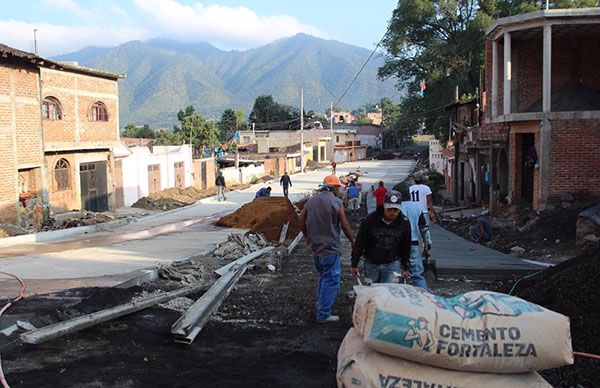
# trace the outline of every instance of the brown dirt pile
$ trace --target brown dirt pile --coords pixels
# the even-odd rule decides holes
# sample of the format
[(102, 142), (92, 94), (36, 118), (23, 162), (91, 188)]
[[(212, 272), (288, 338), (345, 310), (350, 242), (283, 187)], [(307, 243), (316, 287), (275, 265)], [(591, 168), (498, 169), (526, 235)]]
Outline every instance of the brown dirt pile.
[[(600, 311), (598, 302), (600, 298), (600, 287), (598, 287), (598, 273), (600, 273), (600, 247), (595, 247), (577, 257), (545, 270), (534, 276), (520, 282), (516, 288), (515, 295), (570, 317), (571, 321), (571, 331), (573, 350), (587, 353), (600, 354)], [(543, 371), (542, 375), (554, 386), (575, 386), (579, 384), (590, 387), (597, 386), (597, 378), (600, 374), (600, 364), (594, 360), (576, 357), (574, 365), (558, 369)]]
[(150, 194), (149, 196), (141, 198), (131, 206), (134, 207), (152, 210), (169, 210), (189, 205), (194, 203), (198, 200), (216, 194), (216, 189), (214, 188), (206, 190), (199, 190), (191, 186), (184, 189), (176, 188), (167, 189), (156, 193)]
[(288, 239), (296, 236), (301, 230), (300, 220), (291, 202), (286, 197), (272, 197), (266, 198), (256, 198), (251, 202), (243, 206), (233, 213), (224, 217), (217, 221), (216, 225), (221, 226), (248, 229), (255, 233), (262, 233), (269, 241), (274, 242), (278, 241), (283, 224), (289, 222), (289, 226), (287, 235)]

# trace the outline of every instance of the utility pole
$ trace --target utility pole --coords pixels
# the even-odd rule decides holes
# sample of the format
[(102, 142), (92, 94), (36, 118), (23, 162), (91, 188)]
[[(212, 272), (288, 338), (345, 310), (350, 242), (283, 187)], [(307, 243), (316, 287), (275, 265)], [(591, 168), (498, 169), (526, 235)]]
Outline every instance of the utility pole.
[(304, 125), (304, 119), (303, 115), (304, 111), (303, 92), (303, 85), (301, 85), (301, 102), (300, 115), (301, 113), (300, 122), (300, 149), (301, 157), (300, 155), (301, 165), (301, 172), (303, 172), (305, 163), (304, 156), (304, 135), (303, 131)]
[(330, 102), (330, 153), (329, 157), (332, 163), (333, 161), (334, 163), (334, 157), (333, 128), (333, 104), (331, 100)]
[(34, 29), (34, 54), (37, 55), (38, 55), (37, 38), (37, 29)]

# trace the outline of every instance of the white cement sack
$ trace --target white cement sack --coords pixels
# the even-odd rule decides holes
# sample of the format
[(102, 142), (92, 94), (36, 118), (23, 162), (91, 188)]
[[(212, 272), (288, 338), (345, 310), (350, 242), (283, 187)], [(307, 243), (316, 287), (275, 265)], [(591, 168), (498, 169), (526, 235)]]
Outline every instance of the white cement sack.
[(457, 370), (502, 373), (527, 372), (573, 364), (569, 322), (567, 317), (521, 299), (504, 294), (484, 291), (474, 291), (448, 298), (437, 296), (415, 287), (398, 284), (378, 284), (358, 290), (353, 313), (353, 325), (365, 343), (372, 349), (405, 359), (444, 368)]
[(365, 346), (355, 329), (350, 329), (342, 343), (338, 353), (338, 362), (337, 377), (338, 387), (348, 388), (352, 387), (369, 388), (373, 387), (390, 388), (445, 388), (470, 387), (501, 388), (532, 387), (539, 388), (552, 386), (536, 373), (504, 374), (479, 373), (449, 370), (421, 364), (389, 356), (372, 350)]

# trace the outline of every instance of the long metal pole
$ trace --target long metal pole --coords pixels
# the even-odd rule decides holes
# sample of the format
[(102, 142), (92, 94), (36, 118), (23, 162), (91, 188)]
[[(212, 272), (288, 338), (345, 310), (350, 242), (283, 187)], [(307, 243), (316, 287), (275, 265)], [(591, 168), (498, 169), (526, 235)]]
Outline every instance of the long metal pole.
[(334, 161), (334, 157), (333, 128), (333, 104), (331, 100), (330, 103), (330, 153), (329, 157), (332, 163)]
[(301, 168), (301, 172), (305, 171), (304, 170), (305, 163), (304, 156), (304, 123), (304, 112), (303, 91), (303, 84), (301, 87), (301, 98), (300, 119), (300, 138)]

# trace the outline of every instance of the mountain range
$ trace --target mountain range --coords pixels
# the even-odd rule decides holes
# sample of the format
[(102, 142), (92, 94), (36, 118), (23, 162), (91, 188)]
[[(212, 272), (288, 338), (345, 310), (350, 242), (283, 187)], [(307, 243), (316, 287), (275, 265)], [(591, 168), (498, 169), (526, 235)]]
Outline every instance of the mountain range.
[[(248, 116), (258, 95), (272, 95), (276, 102), (300, 107), (300, 85), (304, 86), (305, 109), (323, 113), (331, 101), (336, 102), (348, 86), (370, 54), (370, 50), (336, 41), (323, 39), (304, 34), (299, 34), (291, 37), (280, 39), (260, 47), (244, 51), (223, 51), (205, 42), (190, 43), (167, 40), (133, 41), (114, 47), (86, 47), (76, 52), (53, 57), (58, 61), (75, 61), (84, 66), (127, 75), (125, 79), (119, 81), (120, 123), (122, 127), (129, 123), (140, 125), (148, 124), (153, 128), (169, 128), (177, 122), (176, 114), (178, 110), (192, 104), (204, 118), (219, 120), (225, 108), (242, 109)], [(383, 57), (378, 53), (369, 62), (338, 106), (352, 110), (366, 103), (379, 101), (385, 95), (397, 102), (402, 94), (396, 89), (394, 80), (381, 81), (377, 77), (377, 68), (383, 64)]]

